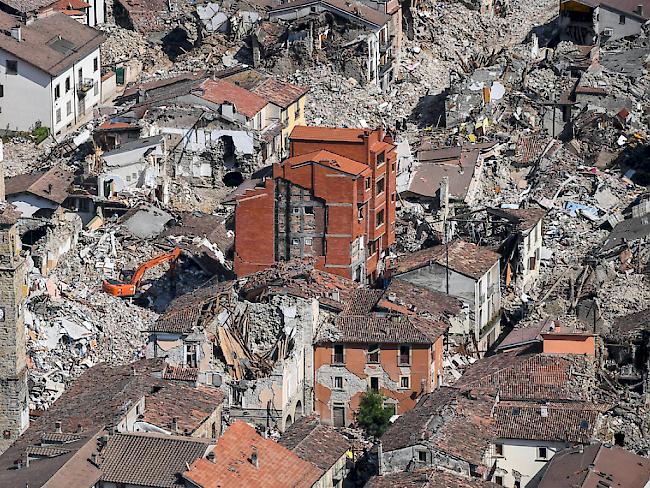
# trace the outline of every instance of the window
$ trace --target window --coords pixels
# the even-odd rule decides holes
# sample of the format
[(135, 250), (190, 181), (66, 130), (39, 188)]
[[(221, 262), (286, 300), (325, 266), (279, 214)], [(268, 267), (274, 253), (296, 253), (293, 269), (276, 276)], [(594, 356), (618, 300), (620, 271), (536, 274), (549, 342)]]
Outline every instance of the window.
[(498, 456), (503, 456), (503, 444), (495, 444), (495, 455)]
[(410, 363), (410, 346), (406, 345), (407, 346), (400, 346), (399, 355), (399, 365), (409, 365)]
[(366, 178), (368, 179), (365, 179), (365, 189), (368, 190), (369, 190), (371, 186), (371, 182), (370, 178)]
[(291, 243), (294, 246), (299, 246), (300, 244), (300, 239), (298, 238), (292, 238)]
[(363, 204), (358, 204), (358, 221), (362, 221), (363, 219)]
[(625, 15), (619, 15), (619, 24), (624, 25), (626, 23), (626, 19)]
[(312, 215), (314, 214), (314, 210), (313, 206), (305, 206), (304, 209), (304, 213), (308, 215)]
[(94, 83), (93, 88), (93, 92), (96, 97), (99, 93), (99, 85), (98, 83)]
[(95, 72), (98, 71), (99, 67), (99, 61), (98, 57), (95, 57), (93, 61), (93, 69)]
[(367, 362), (370, 363), (379, 363), (379, 356), (380, 352), (379, 345), (377, 344), (372, 344), (368, 346), (367, 358)]
[(310, 237), (305, 237), (304, 242), (305, 245), (310, 246), (313, 244), (313, 239)]
[(18, 67), (18, 62), (15, 60), (6, 60), (6, 74), (9, 75), (17, 75)]
[(529, 259), (529, 269), (531, 270), (535, 270), (536, 266), (536, 260), (535, 256), (531, 256)]
[(0, 98), (3, 97), (4, 97), (4, 86), (0, 84)]
[(194, 344), (186, 344), (186, 364), (188, 367), (195, 368), (197, 367), (197, 356), (196, 345)]
[(410, 387), (410, 376), (401, 376), (400, 379), (400, 388), (405, 389), (409, 389)]
[(502, 486), (503, 486), (503, 477), (501, 476), (495, 476), (494, 480), (495, 484)]
[(391, 165), (391, 170), (394, 171), (395, 171), (396, 167), (396, 163), (394, 161)]
[(514, 488), (521, 488), (521, 481), (517, 480), (515, 480), (514, 483)]
[(60, 109), (56, 109), (56, 123), (60, 123), (61, 121), (61, 109), (59, 108)]
[(80, 85), (83, 81), (83, 68), (80, 67), (78, 70), (78, 81)]
[(71, 81), (70, 77), (67, 77), (65, 81), (65, 91), (66, 93), (70, 91), (71, 87)]
[(537, 459), (540, 460), (547, 460), (548, 458), (547, 448), (545, 447), (538, 447), (537, 450)]
[(292, 213), (296, 215), (300, 214), (300, 209), (299, 207), (295, 207), (293, 208), (292, 209)]
[(55, 100), (58, 100), (60, 97), (60, 85), (58, 84), (55, 86), (54, 93)]
[(377, 155), (377, 166), (380, 166), (384, 164), (385, 160), (385, 154), (386, 153), (382, 152)]
[(339, 390), (343, 389), (343, 377), (339, 376), (337, 376), (333, 378), (333, 388)]
[(418, 461), (423, 463), (427, 461), (427, 452), (425, 451), (418, 451)]
[(337, 364), (340, 364), (344, 363), (344, 349), (343, 345), (334, 345), (333, 363)]
[(295, 104), (295, 118), (299, 118), (301, 115), (300, 104), (298, 100)]
[(391, 196), (391, 199), (394, 203), (396, 200), (396, 192), (393, 192)]
[(382, 209), (377, 213), (376, 220), (376, 227), (378, 227), (384, 224), (384, 210)]
[(374, 255), (377, 251), (377, 244), (378, 240), (374, 240), (376, 241), (370, 241), (368, 247), (368, 256), (370, 256)]
[(385, 181), (383, 177), (381, 179), (377, 180), (376, 185), (376, 195), (379, 195), (384, 192), (385, 188)]
[(378, 392), (379, 390), (379, 378), (377, 377), (370, 377), (370, 389), (373, 391)]
[(70, 101), (68, 101), (66, 105), (66, 115), (68, 115), (68, 116), (72, 114), (72, 102)]

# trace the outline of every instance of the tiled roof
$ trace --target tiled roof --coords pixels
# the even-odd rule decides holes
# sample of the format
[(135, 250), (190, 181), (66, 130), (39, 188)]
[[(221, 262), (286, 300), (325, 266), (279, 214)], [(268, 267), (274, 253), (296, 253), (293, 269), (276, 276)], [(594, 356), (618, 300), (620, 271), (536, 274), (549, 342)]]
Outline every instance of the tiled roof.
[(448, 246), (447, 257), (444, 245), (436, 246), (398, 257), (396, 273), (401, 274), (427, 266), (432, 262), (445, 267), (448, 259), (450, 269), (474, 279), (479, 279), (500, 259), (500, 255), (484, 247), (460, 240), (454, 240)]
[(492, 214), (509, 220), (517, 224), (522, 231), (525, 231), (531, 229), (541, 220), (545, 217), (546, 213), (545, 209), (536, 208), (518, 209), (496, 208), (491, 208), (487, 211)]
[(569, 486), (573, 488), (594, 488), (617, 487), (642, 488), (646, 486), (650, 480), (650, 460), (635, 454), (617, 446), (606, 446), (599, 443), (595, 443), (585, 447), (567, 449), (555, 454), (548, 464), (539, 483), (538, 488), (555, 488), (561, 486)]
[(365, 21), (380, 27), (387, 23), (390, 18), (382, 12), (374, 9), (362, 3), (356, 1), (332, 0), (294, 0), (290, 2), (281, 4), (271, 8), (271, 12), (290, 9), (298, 9), (309, 5), (320, 4), (332, 8), (334, 12), (339, 11), (343, 11)]
[(537, 135), (533, 135), (529, 136), (521, 135), (517, 141), (516, 154), (516, 161), (521, 164), (525, 164), (534, 163), (542, 154), (549, 141)]
[[(0, 48), (18, 58), (53, 76), (58, 76), (75, 63), (83, 59), (97, 49), (106, 38), (102, 32), (87, 26), (61, 13), (56, 14), (36, 19), (31, 24), (21, 26), (21, 41), (19, 42), (8, 34), (0, 33)], [(17, 20), (8, 14), (0, 11), (0, 29), (8, 30), (19, 25)]]
[[(182, 476), (195, 484), (204, 487), (289, 488), (311, 487), (321, 478), (323, 471), (295, 454), (278, 443), (258, 435), (254, 428), (242, 421), (237, 420), (227, 429), (214, 448), (215, 462), (198, 458)], [(257, 452), (257, 465), (253, 464), (252, 453)]]
[(383, 300), (379, 302), (378, 307), (391, 308), (392, 304), (397, 304), (419, 315), (427, 315), (435, 318), (439, 318), (457, 315), (462, 309), (462, 305), (461, 301), (446, 294), (430, 290), (401, 279), (395, 277), (391, 282), (383, 294)]
[(358, 175), (370, 171), (369, 166), (364, 163), (356, 161), (346, 157), (324, 150), (319, 150), (286, 159), (282, 162), (282, 166), (289, 166), (293, 168), (310, 163), (318, 163), (328, 167), (334, 169), (353, 175)]
[(439, 470), (432, 468), (427, 469), (422, 469), (411, 472), (402, 472), (372, 477), (365, 488), (496, 488), (499, 486), (491, 482), (476, 478), (470, 478), (457, 473)]
[(252, 91), (266, 100), (282, 108), (286, 109), (292, 104), (298, 101), (304, 95), (309, 92), (310, 88), (306, 86), (300, 86), (288, 83), (282, 82), (273, 77), (269, 77), (256, 86)]
[(496, 400), (490, 396), (474, 396), (454, 388), (442, 387), (422, 398), (415, 407), (398, 418), (388, 429), (382, 437), (383, 451), (388, 452), (419, 444), (430, 445), (442, 451), (476, 465), (482, 465), (483, 454), (494, 437), (494, 430), (491, 413)]
[(390, 316), (373, 315), (338, 316), (335, 320), (334, 328), (323, 328), (319, 334), (317, 342), (322, 343), (330, 343), (335, 342), (368, 344), (369, 343), (392, 344), (433, 344), (446, 330), (448, 326), (444, 323), (413, 316), (394, 315)]
[(219, 389), (205, 386), (193, 387), (177, 383), (169, 383), (158, 386), (145, 396), (145, 410), (143, 416), (143, 420), (171, 432), (173, 418), (177, 418), (177, 428), (180, 433), (192, 433), (208, 419), (224, 400), (224, 395)]
[(42, 446), (29, 446), (26, 451), (30, 456), (49, 457), (53, 457), (63, 455), (71, 452), (71, 450), (57, 446), (40, 445)]
[(587, 443), (594, 437), (600, 410), (593, 404), (575, 402), (542, 404), (530, 402), (501, 402), (494, 408), (494, 414), (496, 429), (496, 435), (501, 438), (528, 440), (538, 440), (564, 442), (578, 442)]
[[(475, 174), (476, 167), (481, 150), (476, 148), (449, 148), (430, 151), (420, 151), (417, 156), (417, 162), (409, 183), (408, 192), (424, 197), (434, 197), (438, 192), (443, 179), (447, 176), (449, 185), (449, 193), (451, 198), (461, 199), (465, 198)], [(458, 149), (458, 156), (454, 159), (447, 159), (447, 154), (454, 154)]]
[(260, 96), (223, 79), (207, 79), (200, 85), (203, 90), (202, 98), (208, 101), (218, 104), (230, 103), (234, 105), (236, 112), (240, 113), (249, 118), (253, 118), (258, 113), (267, 105), (267, 101)]
[(322, 140), (336, 142), (354, 142), (363, 143), (363, 135), (371, 132), (365, 129), (349, 128), (341, 128), (317, 126), (296, 126), (292, 131), (290, 135), (290, 139), (297, 140), (307, 140), (320, 141)]
[(380, 290), (365, 288), (360, 288), (355, 290), (350, 300), (345, 305), (342, 313), (345, 315), (358, 315), (369, 314), (374, 309), (384, 292)]
[(307, 416), (298, 420), (287, 430), (283, 434), (279, 443), (296, 454), (301, 458), (313, 464), (324, 471), (328, 471), (351, 447), (351, 442), (345, 437), (340, 434), (331, 426), (321, 425), (317, 417)]
[(195, 368), (176, 366), (167, 365), (163, 374), (163, 379), (168, 380), (173, 380), (195, 382), (198, 380), (199, 369)]
[(185, 485), (179, 475), (186, 469), (186, 465), (192, 463), (204, 455), (209, 447), (209, 440), (187, 437), (152, 434), (130, 433), (128, 434), (116, 434), (110, 437), (106, 448), (102, 451), (101, 460), (102, 481), (106, 482), (153, 487), (168, 488), (181, 487)]
[(479, 360), (467, 369), (463, 375), (453, 386), (465, 389), (479, 389), (486, 392), (499, 393), (501, 399), (522, 400), (585, 400), (585, 393), (570, 382), (573, 370), (588, 361), (578, 356), (570, 359), (555, 355), (533, 354), (519, 350), (513, 350)]
[(545, 319), (530, 325), (512, 330), (503, 340), (498, 346), (496, 350), (500, 350), (517, 347), (535, 342), (542, 342), (541, 334), (550, 330), (554, 325), (553, 320), (549, 319)]
[(53, 167), (49, 171), (19, 175), (5, 179), (5, 192), (7, 196), (20, 193), (29, 193), (61, 205), (68, 196), (68, 191), (74, 179), (74, 174), (64, 170), (59, 167)]

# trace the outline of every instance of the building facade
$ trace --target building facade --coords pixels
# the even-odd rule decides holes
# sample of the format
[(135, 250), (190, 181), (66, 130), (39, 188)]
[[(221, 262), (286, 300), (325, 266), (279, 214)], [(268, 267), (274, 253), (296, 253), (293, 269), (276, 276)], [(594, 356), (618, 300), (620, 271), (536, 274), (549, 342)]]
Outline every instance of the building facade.
[(38, 19), (27, 25), (18, 23), (14, 18), (2, 12), (0, 16), (0, 23), (6, 31), (0, 37), (0, 127), (6, 131), (31, 131), (40, 126), (46, 126), (55, 135), (91, 118), (93, 108), (101, 101), (101, 65), (100, 46), (105, 36), (100, 32), (77, 22), (63, 14), (57, 13), (45, 18)]
[(306, 257), (315, 258), (319, 269), (361, 282), (375, 281), (383, 270), (383, 262), (389, 249), (395, 243), (395, 171), (396, 159), (392, 138), (381, 129), (341, 129), (299, 126), (295, 128), (290, 137), (290, 157), (273, 167), (273, 177), (263, 181), (257, 186), (246, 190), (236, 201), (235, 273), (241, 277), (271, 266), (274, 262)]

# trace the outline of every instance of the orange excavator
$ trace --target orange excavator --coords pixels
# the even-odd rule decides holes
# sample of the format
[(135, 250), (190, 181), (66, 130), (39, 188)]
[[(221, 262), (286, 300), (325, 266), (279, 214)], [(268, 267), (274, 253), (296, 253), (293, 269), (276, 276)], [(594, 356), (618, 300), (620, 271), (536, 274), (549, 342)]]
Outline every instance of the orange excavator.
[(170, 270), (174, 270), (177, 261), (180, 255), (181, 250), (177, 247), (170, 253), (164, 253), (142, 264), (133, 275), (130, 281), (126, 283), (113, 280), (104, 280), (102, 284), (103, 291), (117, 297), (129, 297), (134, 296), (143, 278), (145, 272), (149, 269), (166, 262), (170, 261)]

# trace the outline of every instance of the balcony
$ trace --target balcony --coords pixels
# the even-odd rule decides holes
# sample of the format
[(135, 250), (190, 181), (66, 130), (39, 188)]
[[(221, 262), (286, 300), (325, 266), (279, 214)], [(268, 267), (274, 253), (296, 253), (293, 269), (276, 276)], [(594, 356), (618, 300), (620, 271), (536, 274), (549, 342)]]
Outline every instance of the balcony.
[(80, 82), (77, 87), (77, 92), (79, 97), (82, 97), (86, 95), (86, 93), (93, 89), (94, 85), (94, 80), (91, 78), (85, 78)]

